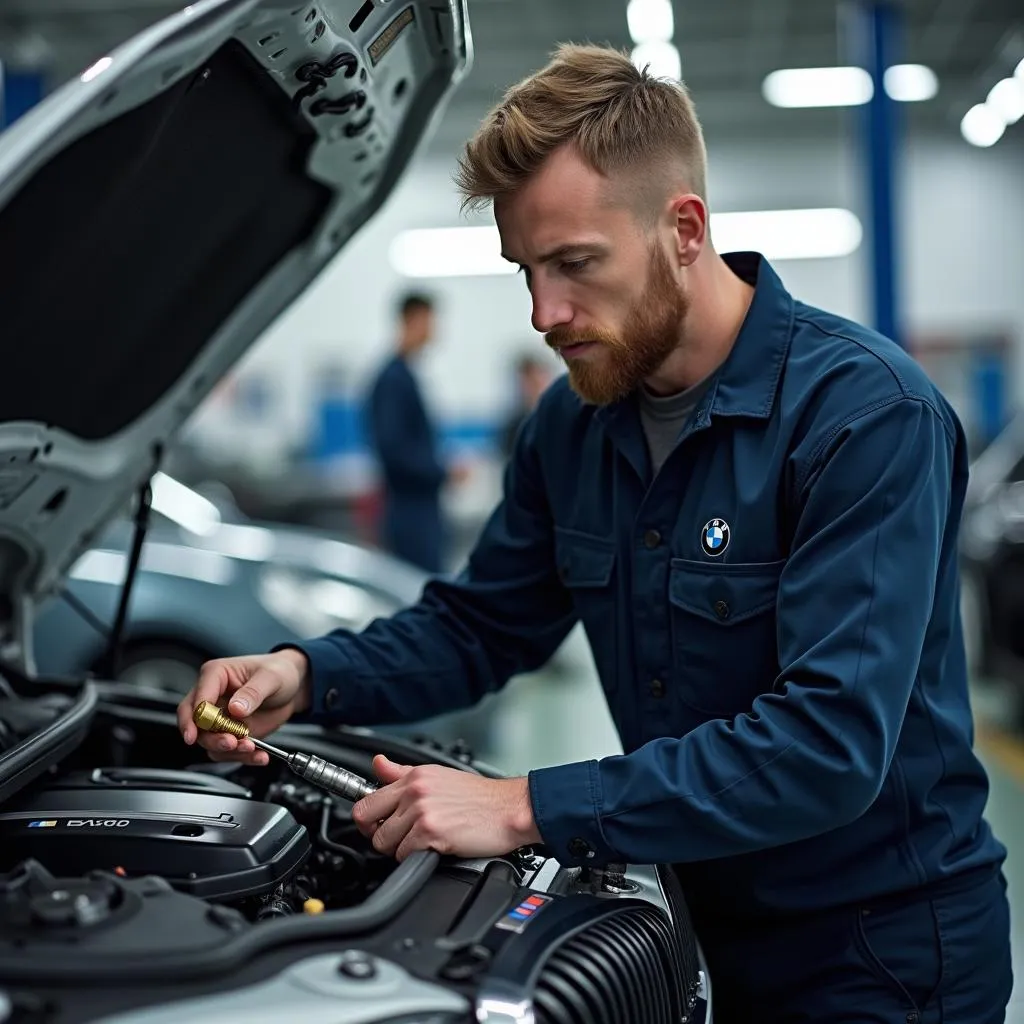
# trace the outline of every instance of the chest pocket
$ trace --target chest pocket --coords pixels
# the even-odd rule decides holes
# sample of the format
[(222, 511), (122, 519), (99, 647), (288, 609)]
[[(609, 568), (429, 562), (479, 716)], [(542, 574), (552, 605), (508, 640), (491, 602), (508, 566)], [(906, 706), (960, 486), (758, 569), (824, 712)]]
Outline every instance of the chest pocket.
[(616, 674), (617, 637), (614, 569), (616, 560), (615, 545), (610, 540), (562, 527), (555, 527), (555, 550), (559, 577), (564, 587), (571, 593), (577, 614), (584, 627), (605, 691), (611, 693)]
[(780, 575), (785, 561), (737, 564), (713, 563), (672, 559), (669, 585), (675, 666), (674, 688), (682, 700), (693, 709), (711, 716), (731, 716), (749, 711), (755, 697), (770, 690), (779, 671), (775, 613)]

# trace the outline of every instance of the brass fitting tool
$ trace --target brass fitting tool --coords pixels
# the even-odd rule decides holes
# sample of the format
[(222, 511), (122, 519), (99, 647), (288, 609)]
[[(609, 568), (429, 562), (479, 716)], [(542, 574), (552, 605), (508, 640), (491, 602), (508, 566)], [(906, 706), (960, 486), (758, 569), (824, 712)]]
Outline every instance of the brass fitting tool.
[(249, 739), (258, 748), (284, 761), (296, 775), (334, 795), (354, 802), (377, 790), (378, 785), (312, 754), (296, 752), (288, 753), (264, 741), (251, 736), (249, 728), (243, 723), (232, 718), (221, 709), (207, 701), (201, 701), (193, 711), (193, 720), (197, 727), (204, 731), (229, 733), (239, 739)]

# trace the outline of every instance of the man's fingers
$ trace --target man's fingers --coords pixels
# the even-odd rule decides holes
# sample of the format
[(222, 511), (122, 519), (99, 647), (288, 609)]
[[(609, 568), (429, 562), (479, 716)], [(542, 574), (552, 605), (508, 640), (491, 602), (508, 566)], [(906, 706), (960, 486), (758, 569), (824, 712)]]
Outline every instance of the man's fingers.
[(372, 767), (379, 780), (386, 785), (396, 781), (413, 770), (413, 766), (400, 764), (390, 761), (385, 755), (379, 754), (372, 759)]
[(218, 733), (204, 732), (199, 735), (198, 744), (210, 752), (233, 752), (237, 750), (239, 742), (234, 736), (226, 733)]
[(193, 721), (193, 711), (200, 702), (205, 700), (216, 705), (228, 684), (228, 676), (226, 668), (214, 660), (203, 665), (196, 686), (179, 704), (177, 710), (177, 721), (185, 743), (192, 745), (199, 737), (199, 732)]
[(384, 855), (393, 855), (407, 837), (416, 822), (416, 814), (409, 809), (395, 814), (385, 820), (374, 829), (372, 835), (372, 844), (375, 850)]
[(352, 813), (353, 819), (363, 834), (368, 836), (372, 835), (373, 826), (379, 821), (390, 817), (396, 810), (401, 798), (401, 793), (397, 786), (386, 786), (356, 802), (353, 806)]
[(193, 708), (204, 700), (216, 705), (227, 687), (229, 679), (227, 669), (221, 662), (213, 661), (203, 665), (193, 694)]
[(246, 718), (259, 708), (267, 698), (277, 691), (280, 685), (279, 680), (276, 675), (263, 669), (255, 671), (249, 680), (232, 695), (228, 704), (228, 712), (235, 718)]
[(185, 743), (190, 745), (196, 741), (198, 731), (193, 722), (192, 718), (193, 706), (190, 694), (184, 698), (179, 704), (177, 710), (177, 721)]

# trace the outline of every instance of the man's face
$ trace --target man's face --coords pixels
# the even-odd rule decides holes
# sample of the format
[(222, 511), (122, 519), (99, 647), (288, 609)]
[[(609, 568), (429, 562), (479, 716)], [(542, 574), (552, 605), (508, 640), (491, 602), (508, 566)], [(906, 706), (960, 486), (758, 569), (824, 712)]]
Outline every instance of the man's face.
[(416, 352), (428, 344), (433, 336), (434, 322), (434, 315), (431, 309), (423, 307), (418, 307), (408, 311), (405, 328), (408, 340)]
[(666, 250), (651, 231), (645, 229), (629, 205), (612, 203), (608, 182), (570, 150), (557, 150), (519, 192), (495, 202), (495, 215), (505, 257), (523, 267), (533, 302), (532, 324), (567, 363), (571, 386), (586, 401), (603, 406), (625, 396), (652, 375), (679, 343), (688, 304), (682, 282), (673, 270)]

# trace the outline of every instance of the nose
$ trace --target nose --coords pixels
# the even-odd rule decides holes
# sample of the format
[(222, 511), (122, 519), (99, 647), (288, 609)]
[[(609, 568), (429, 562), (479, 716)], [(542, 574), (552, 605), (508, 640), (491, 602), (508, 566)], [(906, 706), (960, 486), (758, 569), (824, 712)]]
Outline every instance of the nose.
[(540, 333), (547, 333), (560, 326), (566, 326), (572, 321), (573, 313), (571, 305), (552, 288), (542, 286), (535, 280), (531, 289), (532, 307), (531, 323), (534, 329)]

